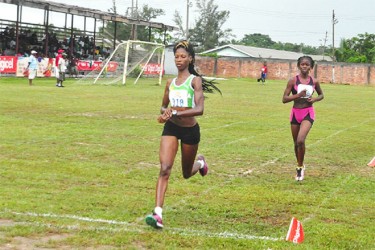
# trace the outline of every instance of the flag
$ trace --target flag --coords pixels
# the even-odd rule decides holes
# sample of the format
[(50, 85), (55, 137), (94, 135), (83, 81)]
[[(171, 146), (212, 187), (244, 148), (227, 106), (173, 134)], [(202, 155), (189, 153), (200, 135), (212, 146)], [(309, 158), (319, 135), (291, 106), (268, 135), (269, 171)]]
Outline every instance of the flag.
[(367, 165), (371, 167), (375, 167), (375, 156)]
[(304, 239), (304, 233), (302, 225), (302, 223), (295, 218), (293, 217), (291, 221), (290, 225), (286, 238), (287, 241), (290, 241), (294, 243), (302, 243)]

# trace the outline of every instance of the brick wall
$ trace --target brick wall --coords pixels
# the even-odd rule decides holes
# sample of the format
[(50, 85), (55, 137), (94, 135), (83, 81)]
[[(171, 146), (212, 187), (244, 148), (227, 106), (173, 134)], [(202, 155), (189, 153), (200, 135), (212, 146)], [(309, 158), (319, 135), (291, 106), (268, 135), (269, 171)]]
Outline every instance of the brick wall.
[[(218, 58), (196, 56), (196, 65), (199, 73), (206, 76), (211, 76), (229, 78), (256, 78), (260, 77), (260, 70), (263, 65), (264, 60), (252, 58), (232, 58), (228, 57)], [(357, 64), (343, 63), (321, 62), (317, 62), (313, 72), (313, 76), (323, 83), (328, 83), (332, 82), (340, 84), (363, 85), (368, 85), (375, 86), (375, 64)], [(298, 74), (297, 63), (296, 61), (287, 60), (267, 59), (268, 73), (267, 78), (271, 79), (286, 80), (295, 75)]]

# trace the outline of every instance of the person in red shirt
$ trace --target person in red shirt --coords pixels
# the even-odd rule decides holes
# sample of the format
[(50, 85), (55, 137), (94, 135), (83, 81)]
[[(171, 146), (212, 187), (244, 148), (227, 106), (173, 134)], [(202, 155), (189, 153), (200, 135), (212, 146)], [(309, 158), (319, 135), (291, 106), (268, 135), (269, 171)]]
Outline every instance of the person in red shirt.
[(263, 67), (261, 69), (261, 77), (257, 79), (257, 83), (258, 82), (262, 81), (263, 84), (265, 84), (265, 82), (267, 74), (268, 69), (267, 68), (267, 62), (264, 62)]
[(63, 54), (64, 50), (60, 49), (56, 52), (58, 53), (55, 58), (55, 72), (56, 82), (56, 86), (60, 85), (59, 84), (59, 61), (61, 57), (62, 59), (62, 52)]

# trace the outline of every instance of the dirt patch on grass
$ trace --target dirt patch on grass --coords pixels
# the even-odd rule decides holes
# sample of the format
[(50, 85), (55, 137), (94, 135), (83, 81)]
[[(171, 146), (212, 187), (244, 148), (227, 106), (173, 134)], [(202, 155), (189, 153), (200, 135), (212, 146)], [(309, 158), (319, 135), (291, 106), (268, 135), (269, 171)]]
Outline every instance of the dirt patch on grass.
[(71, 249), (72, 248), (68, 246), (50, 247), (46, 247), (47, 245), (54, 244), (51, 242), (56, 242), (61, 241), (69, 237), (69, 235), (67, 234), (51, 234), (46, 236), (40, 237), (22, 237), (18, 236), (11, 239), (11, 241), (3, 245), (0, 245), (0, 249), (3, 250), (13, 250), (17, 249), (21, 250), (26, 249), (40, 250), (59, 249), (63, 250), (67, 249)]
[(5, 219), (1, 219), (0, 217), (0, 227), (14, 226), (16, 224), (11, 220)]
[[(65, 234), (52, 233), (42, 236), (36, 236), (28, 237), (16, 236), (11, 238), (4, 233), (0, 231), (0, 250), (23, 250), (27, 249), (38, 250), (68, 250), (76, 248), (61, 242), (73, 235), (71, 234)], [(18, 223), (11, 220), (5, 219), (0, 219), (0, 227), (14, 227)], [(111, 246), (98, 246), (96, 247), (79, 247), (79, 249), (92, 250), (108, 250), (114, 248)]]
[[(71, 249), (71, 247), (62, 247), (55, 248), (44, 247), (47, 245), (52, 243), (50, 242), (56, 242), (61, 241), (69, 237), (69, 234), (50, 234), (45, 236), (39, 237), (24, 237), (18, 236), (11, 238), (7, 237), (4, 232), (0, 232), (0, 238), (4, 239), (2, 245), (0, 242), (0, 250), (19, 250), (30, 249), (37, 250), (41, 249), (45, 250), (52, 249)], [(17, 223), (11, 220), (5, 219), (0, 219), (0, 227), (12, 227), (17, 225)]]

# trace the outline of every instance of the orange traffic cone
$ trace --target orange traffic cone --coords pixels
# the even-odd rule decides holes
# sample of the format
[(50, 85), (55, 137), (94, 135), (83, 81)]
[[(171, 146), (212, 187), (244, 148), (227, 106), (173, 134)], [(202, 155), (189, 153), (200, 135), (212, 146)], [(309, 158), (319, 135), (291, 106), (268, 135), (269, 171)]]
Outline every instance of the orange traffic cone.
[(375, 167), (375, 156), (367, 165), (371, 167)]
[(290, 241), (294, 243), (302, 243), (304, 239), (304, 233), (302, 225), (302, 223), (295, 218), (293, 217), (291, 221), (290, 225), (286, 238), (287, 241)]

